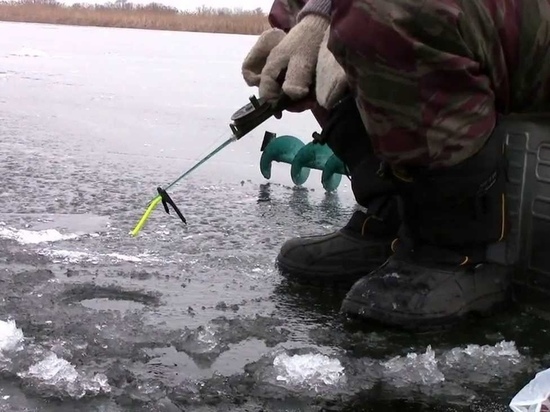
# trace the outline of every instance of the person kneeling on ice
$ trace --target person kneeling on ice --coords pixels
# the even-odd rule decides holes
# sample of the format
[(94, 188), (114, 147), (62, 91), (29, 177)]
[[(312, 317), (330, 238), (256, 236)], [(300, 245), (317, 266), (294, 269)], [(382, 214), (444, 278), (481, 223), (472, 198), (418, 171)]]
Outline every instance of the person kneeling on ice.
[[(293, 272), (288, 275), (299, 281), (314, 276), (334, 279), (341, 275), (354, 281), (340, 308), (344, 313), (407, 328), (442, 326), (474, 312), (485, 312), (510, 301), (512, 268), (491, 261), (487, 252), (494, 244), (506, 241), (508, 233), (504, 140), (493, 132), (502, 115), (548, 111), (550, 104), (550, 2), (541, 0), (309, 0), (297, 15), (296, 24), (270, 43), (266, 41), (268, 31), (258, 41), (243, 63), (243, 75), (248, 84), (258, 86), (261, 99), (276, 100), (284, 93), (297, 102), (307, 97), (313, 84), (317, 102), (330, 113), (322, 131), (349, 153), (355, 153), (354, 165), (337, 150), (332, 149), (350, 169), (354, 192), (368, 212), (359, 222), (352, 217), (348, 226), (361, 228), (353, 240), (341, 240), (353, 231), (342, 230), (328, 236), (291, 239), (284, 244), (277, 260)], [(359, 116), (363, 128), (347, 128)], [(279, 78), (284, 69), (286, 73), (282, 85)]]
[[(361, 208), (355, 211), (348, 222), (342, 229), (331, 234), (293, 238), (284, 244), (277, 258), (277, 264), (283, 274), (299, 282), (336, 285), (346, 290), (367, 272), (375, 268), (385, 261), (391, 253), (390, 245), (395, 236), (400, 223), (397, 210), (397, 199), (392, 186), (384, 183), (379, 196), (373, 196), (369, 180), (381, 163), (374, 154), (371, 143), (354, 100), (349, 93), (344, 72), (327, 48), (328, 31), (326, 31), (318, 51), (319, 57), (312, 55), (310, 70), (316, 65), (316, 76), (326, 80), (316, 83), (316, 93), (310, 92), (306, 98), (300, 99), (288, 110), (298, 112), (309, 108), (322, 128), (320, 140), (330, 148), (346, 166), (352, 185), (352, 191), (358, 204)], [(306, 2), (302, 0), (275, 0), (269, 15), (269, 21), (273, 28), (264, 32), (245, 58), (242, 68), (244, 79), (249, 86), (256, 86), (260, 84), (262, 70), (270, 53), (294, 26), (298, 14)], [(368, 231), (364, 223), (374, 215), (378, 216), (376, 220), (371, 220)], [(304, 83), (304, 87), (309, 87), (309, 78)], [(360, 209), (367, 209), (367, 213)]]

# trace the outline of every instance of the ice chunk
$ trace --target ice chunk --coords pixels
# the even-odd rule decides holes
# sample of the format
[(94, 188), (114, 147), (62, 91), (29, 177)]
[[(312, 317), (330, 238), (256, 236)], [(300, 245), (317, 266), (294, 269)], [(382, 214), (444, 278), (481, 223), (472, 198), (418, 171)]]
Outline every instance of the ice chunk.
[(501, 341), (493, 346), (491, 345), (482, 345), (470, 344), (463, 348), (454, 348), (444, 354), (440, 360), (443, 373), (457, 377), (460, 373), (467, 374), (469, 382), (476, 382), (482, 384), (486, 384), (495, 379), (499, 379), (521, 370), (525, 367), (524, 362), (524, 357), (518, 351), (514, 342)]
[(344, 368), (339, 360), (320, 354), (297, 354), (291, 356), (285, 353), (277, 355), (272, 362), (277, 374), (276, 380), (287, 384), (300, 386), (304, 385), (312, 389), (317, 390), (319, 386), (334, 385), (342, 382), (345, 378)]
[(409, 353), (405, 357), (397, 356), (381, 364), (384, 368), (385, 375), (397, 386), (407, 386), (414, 384), (430, 385), (439, 383), (444, 381), (445, 377), (438, 367), (438, 362), (435, 356), (435, 353), (429, 345), (424, 354)]
[(196, 340), (196, 346), (197, 352), (201, 352), (205, 353), (210, 352), (216, 349), (219, 343), (215, 332), (211, 326), (205, 326), (207, 327), (197, 329)]
[(52, 394), (71, 397), (72, 398), (79, 399), (87, 395), (96, 395), (103, 392), (108, 393), (110, 389), (106, 376), (102, 374), (96, 374), (92, 378), (78, 372), (74, 366), (67, 361), (50, 352), (47, 356), (37, 363), (32, 365), (27, 371), (18, 373), (19, 377), (29, 381), (34, 385), (36, 389)]
[(15, 353), (23, 349), (24, 336), (22, 330), (17, 327), (15, 321), (10, 320), (8, 321), (0, 321), (0, 371), (10, 371), (13, 366), (13, 360), (15, 356)]
[(54, 353), (50, 353), (46, 358), (30, 367), (26, 375), (27, 377), (36, 378), (40, 380), (47, 381), (55, 385), (60, 382), (75, 382), (78, 378), (78, 374), (75, 368), (67, 361), (58, 357)]
[(22, 348), (22, 345), (24, 337), (23, 333), (21, 329), (17, 328), (15, 321), (11, 320), (7, 321), (0, 321), (0, 360), (4, 354), (2, 353), (16, 351)]
[(475, 344), (468, 344), (465, 349), (459, 348), (454, 348), (445, 355), (445, 362), (451, 366), (454, 364), (463, 364), (466, 360), (470, 359), (477, 364), (481, 361), (488, 360), (492, 358), (505, 358), (513, 363), (519, 363), (522, 357), (516, 347), (514, 342), (502, 341), (493, 346), (487, 345), (482, 346)]

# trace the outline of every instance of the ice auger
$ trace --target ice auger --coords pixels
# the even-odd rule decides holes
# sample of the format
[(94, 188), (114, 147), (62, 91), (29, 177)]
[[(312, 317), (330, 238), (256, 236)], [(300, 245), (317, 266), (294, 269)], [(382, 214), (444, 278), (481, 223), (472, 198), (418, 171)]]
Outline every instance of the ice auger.
[[(266, 132), (261, 147), (260, 170), (265, 179), (271, 179), (272, 161), (291, 164), (290, 174), (294, 184), (301, 185), (305, 183), (309, 177), (311, 169), (322, 170), (321, 181), (324, 189), (328, 191), (335, 191), (340, 183), (342, 175), (346, 174), (345, 165), (332, 151), (329, 147), (320, 141), (317, 133), (313, 133), (313, 141), (306, 144), (295, 136), (285, 135), (277, 137), (274, 133)], [(231, 128), (235, 136), (248, 132), (273, 115), (280, 118), (279, 113), (274, 113), (266, 103), (262, 103), (252, 95), (249, 103), (233, 114)], [(279, 103), (279, 108), (284, 107), (289, 103), (288, 97)]]

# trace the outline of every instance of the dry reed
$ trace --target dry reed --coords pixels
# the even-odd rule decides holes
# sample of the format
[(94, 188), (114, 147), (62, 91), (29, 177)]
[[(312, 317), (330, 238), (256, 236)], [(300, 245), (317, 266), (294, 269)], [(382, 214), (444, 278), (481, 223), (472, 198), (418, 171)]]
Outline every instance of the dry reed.
[(258, 34), (269, 27), (267, 16), (259, 9), (251, 11), (236, 9), (215, 9), (203, 7), (193, 11), (183, 11), (156, 3), (152, 3), (144, 6), (134, 5), (123, 0), (118, 0), (114, 3), (102, 5), (88, 5), (76, 4), (72, 6), (68, 6), (49, 0), (24, 0), (20, 1), (0, 2), (0, 21), (24, 22), (75, 25), (181, 31), (241, 34)]

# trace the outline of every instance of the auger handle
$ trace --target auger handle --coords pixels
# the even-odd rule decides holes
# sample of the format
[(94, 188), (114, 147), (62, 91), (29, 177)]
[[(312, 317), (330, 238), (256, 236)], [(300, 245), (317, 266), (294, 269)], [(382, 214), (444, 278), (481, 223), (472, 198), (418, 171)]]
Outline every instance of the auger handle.
[(234, 136), (237, 140), (241, 138), (273, 116), (279, 119), (282, 117), (282, 113), (293, 101), (286, 95), (284, 95), (274, 103), (270, 103), (254, 96), (250, 96), (250, 102), (234, 113), (231, 118), (232, 122), (230, 127)]

